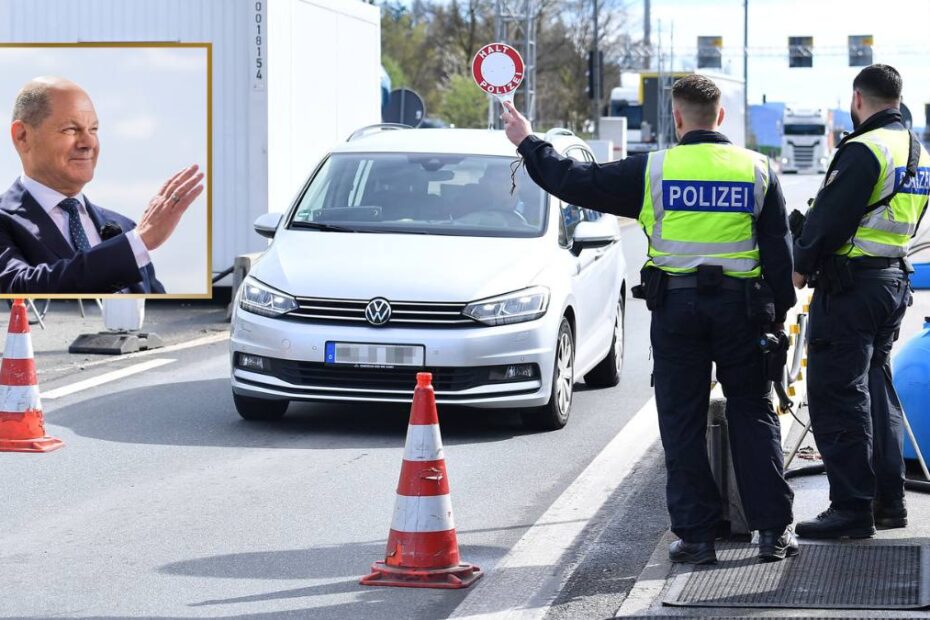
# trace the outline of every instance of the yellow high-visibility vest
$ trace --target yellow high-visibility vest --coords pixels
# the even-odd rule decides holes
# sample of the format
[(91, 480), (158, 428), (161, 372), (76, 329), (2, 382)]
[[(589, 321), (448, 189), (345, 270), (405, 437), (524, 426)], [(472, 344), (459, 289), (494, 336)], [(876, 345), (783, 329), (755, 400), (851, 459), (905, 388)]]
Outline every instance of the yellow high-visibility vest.
[(930, 190), (930, 157), (925, 149), (921, 146), (916, 177), (905, 177), (905, 171), (910, 149), (910, 134), (908, 130), (879, 128), (850, 139), (850, 143), (857, 142), (866, 145), (876, 158), (880, 166), (880, 173), (869, 199), (869, 205), (877, 203), (899, 188), (891, 201), (876, 208), (865, 215), (853, 237), (836, 252), (853, 258), (865, 256), (897, 258), (906, 256), (911, 239), (916, 231), (921, 215), (927, 207)]
[(650, 153), (646, 169), (644, 203), (638, 220), (649, 240), (648, 265), (655, 266), (674, 275), (692, 273), (701, 265), (720, 265), (726, 275), (741, 278), (758, 278), (761, 274), (760, 257), (756, 233), (756, 221), (762, 208), (769, 181), (769, 166), (765, 156), (731, 144), (702, 143), (685, 145)]

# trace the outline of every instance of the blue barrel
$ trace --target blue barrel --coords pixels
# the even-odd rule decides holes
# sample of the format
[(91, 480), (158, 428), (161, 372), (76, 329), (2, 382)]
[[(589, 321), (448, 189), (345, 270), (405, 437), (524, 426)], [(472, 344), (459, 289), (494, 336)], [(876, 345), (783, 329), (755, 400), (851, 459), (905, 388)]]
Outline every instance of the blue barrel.
[(921, 290), (930, 289), (930, 263), (912, 263), (915, 271), (910, 278), (911, 287), (916, 290), (920, 289)]
[[(930, 317), (926, 317), (923, 329), (900, 349), (892, 361), (894, 385), (924, 458), (930, 457)], [(916, 459), (916, 453), (910, 440), (905, 434), (904, 455), (906, 459)]]

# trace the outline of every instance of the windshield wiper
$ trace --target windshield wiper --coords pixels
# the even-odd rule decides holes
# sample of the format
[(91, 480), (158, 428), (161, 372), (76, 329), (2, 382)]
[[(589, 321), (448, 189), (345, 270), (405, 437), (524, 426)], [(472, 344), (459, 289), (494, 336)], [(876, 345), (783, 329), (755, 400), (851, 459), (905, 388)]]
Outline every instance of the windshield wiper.
[(434, 233), (420, 230), (412, 230), (385, 228), (365, 228), (357, 229), (317, 222), (293, 221), (291, 226), (295, 228), (321, 230), (331, 232), (371, 233), (376, 234), (409, 234), (428, 235)]
[(293, 221), (291, 226), (295, 228), (321, 230), (331, 232), (370, 232), (368, 231), (360, 230), (334, 225), (317, 222)]

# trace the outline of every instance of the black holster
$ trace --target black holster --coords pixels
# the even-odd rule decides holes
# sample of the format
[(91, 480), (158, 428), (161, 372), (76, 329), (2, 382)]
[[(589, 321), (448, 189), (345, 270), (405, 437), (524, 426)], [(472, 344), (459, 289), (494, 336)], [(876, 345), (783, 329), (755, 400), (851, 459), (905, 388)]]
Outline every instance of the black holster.
[(658, 268), (651, 266), (646, 266), (641, 269), (641, 284), (632, 287), (631, 293), (634, 298), (645, 300), (647, 308), (651, 311), (658, 309), (663, 304), (666, 287), (667, 277), (666, 272)]
[(747, 309), (748, 315), (753, 324), (762, 329), (770, 329), (775, 320), (775, 300), (774, 293), (770, 285), (762, 279), (757, 279), (748, 282), (746, 290), (747, 296)]
[(777, 382), (782, 380), (784, 375), (784, 369), (787, 364), (788, 351), (789, 347), (789, 339), (787, 334), (783, 331), (771, 332), (763, 332), (760, 341), (760, 345), (763, 351), (763, 362), (765, 378), (770, 381)]
[(823, 260), (817, 274), (816, 281), (816, 287), (820, 289), (825, 293), (835, 295), (853, 288), (855, 282), (851, 266), (847, 257), (837, 255), (833, 255)]
[(806, 219), (805, 215), (796, 209), (789, 215), (788, 221), (789, 229), (793, 239), (797, 240), (801, 236)]

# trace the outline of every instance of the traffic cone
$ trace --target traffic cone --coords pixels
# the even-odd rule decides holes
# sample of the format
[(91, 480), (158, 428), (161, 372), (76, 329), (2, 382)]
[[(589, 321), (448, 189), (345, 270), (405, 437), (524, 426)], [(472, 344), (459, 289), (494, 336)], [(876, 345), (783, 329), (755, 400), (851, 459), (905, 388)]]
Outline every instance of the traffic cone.
[(467, 587), (483, 575), (479, 567), (461, 562), (453, 519), (450, 494), (433, 388), (430, 373), (418, 373), (411, 411), (392, 524), (388, 540), (385, 561), (372, 564), (372, 573), (359, 580), (362, 585), (370, 585), (456, 589)]
[(27, 452), (49, 452), (64, 445), (61, 440), (46, 436), (26, 307), (22, 298), (13, 302), (0, 372), (0, 451)]

